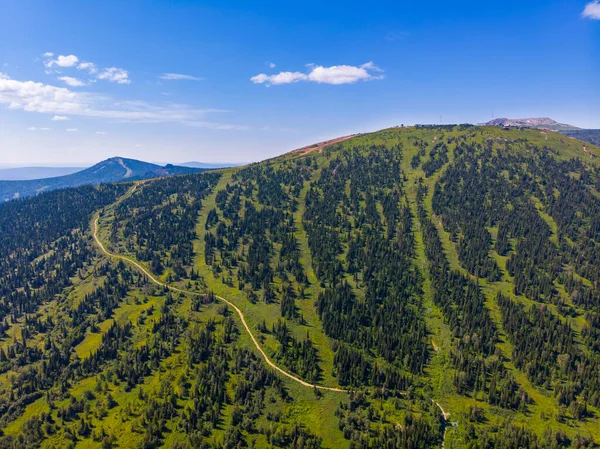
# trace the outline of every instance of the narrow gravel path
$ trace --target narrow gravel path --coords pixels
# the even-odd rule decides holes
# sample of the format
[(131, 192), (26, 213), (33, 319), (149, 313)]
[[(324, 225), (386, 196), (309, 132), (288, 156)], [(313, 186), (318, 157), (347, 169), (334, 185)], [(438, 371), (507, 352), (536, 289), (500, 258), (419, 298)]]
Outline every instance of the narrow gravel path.
[[(346, 390), (338, 388), (322, 386), (309, 383), (287, 372), (278, 366), (269, 358), (256, 339), (249, 327), (241, 310), (234, 304), (221, 296), (215, 295), (215, 298), (225, 303), (236, 311), (243, 325), (254, 344), (263, 357), (266, 363), (281, 374), (306, 387), (315, 388), (321, 390), (346, 393)], [(113, 258), (120, 259), (129, 263), (134, 266), (149, 278), (153, 282), (158, 285), (168, 288), (172, 291), (195, 295), (206, 296), (203, 294), (183, 289), (163, 283), (156, 278), (140, 264), (132, 258), (109, 252), (104, 246), (98, 236), (98, 225), (99, 215), (94, 219), (94, 228), (93, 237), (101, 251), (108, 256)]]
[[(258, 342), (249, 327), (241, 310), (235, 304), (223, 297), (214, 294), (215, 298), (223, 302), (234, 309), (237, 313), (245, 329), (255, 346), (262, 356), (267, 364), (283, 375), (306, 387), (313, 388), (320, 390), (344, 393), (349, 391), (333, 387), (328, 387), (309, 383), (289, 373), (275, 364), (267, 355)], [(166, 284), (157, 279), (140, 264), (135, 260), (126, 256), (112, 253), (107, 250), (98, 236), (98, 224), (99, 216), (96, 216), (94, 222), (93, 237), (100, 250), (107, 256), (127, 262), (134, 266), (149, 278), (153, 282), (158, 285), (170, 289), (171, 291), (194, 295), (205, 296), (204, 294), (183, 289)], [(440, 449), (444, 449), (447, 430), (449, 413), (445, 412), (441, 405), (437, 402), (433, 401), (436, 406), (440, 409), (444, 418), (444, 430)], [(121, 199), (121, 200), (132, 195), (138, 186), (137, 182)]]
[(441, 449), (444, 449), (445, 445), (445, 438), (448, 428), (448, 418), (450, 414), (447, 412), (445, 412), (441, 405), (437, 402), (433, 401), (436, 406), (440, 409), (444, 418), (444, 429), (441, 446)]

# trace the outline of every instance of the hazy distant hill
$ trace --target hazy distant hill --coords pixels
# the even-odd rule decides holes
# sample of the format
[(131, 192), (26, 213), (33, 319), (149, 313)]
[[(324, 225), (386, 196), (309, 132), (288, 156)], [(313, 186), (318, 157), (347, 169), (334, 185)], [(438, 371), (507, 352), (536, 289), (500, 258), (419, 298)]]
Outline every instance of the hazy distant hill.
[(518, 127), (542, 129), (546, 129), (556, 131), (568, 136), (597, 145), (600, 145), (600, 129), (582, 129), (572, 125), (559, 123), (552, 119), (548, 118), (531, 118), (517, 119), (499, 118), (487, 122), (486, 125), (491, 126), (514, 127)]
[(4, 168), (0, 169), (0, 180), (29, 180), (46, 178), (63, 176), (72, 174), (85, 169), (87, 167), (50, 167), (37, 166), (33, 167), (26, 167)]
[(118, 157), (113, 157), (86, 169), (68, 175), (41, 179), (16, 181), (0, 181), (0, 200), (2, 201), (34, 195), (40, 192), (69, 187), (75, 187), (90, 184), (97, 184), (127, 180), (133, 180), (164, 176), (195, 173), (203, 170), (198, 168), (176, 166), (169, 164), (163, 167), (158, 165), (137, 160)]
[(577, 130), (581, 129), (571, 125), (559, 123), (552, 119), (548, 118), (527, 118), (517, 119), (499, 118), (487, 122), (486, 125), (491, 126), (526, 127), (531, 128), (546, 129), (558, 131), (571, 130)]
[(580, 129), (576, 130), (569, 130), (561, 131), (561, 133), (571, 137), (597, 145), (600, 145), (600, 129)]

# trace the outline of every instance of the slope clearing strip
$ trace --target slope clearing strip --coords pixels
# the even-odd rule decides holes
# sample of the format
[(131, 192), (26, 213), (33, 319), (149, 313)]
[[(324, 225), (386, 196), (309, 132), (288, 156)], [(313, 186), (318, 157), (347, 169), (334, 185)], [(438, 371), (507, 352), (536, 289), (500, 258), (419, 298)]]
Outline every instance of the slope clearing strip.
[(126, 173), (124, 176), (124, 178), (129, 178), (132, 174), (132, 170), (127, 166), (125, 164), (122, 158), (118, 158), (120, 159), (117, 159), (118, 163), (124, 168), (126, 169)]
[[(263, 357), (267, 364), (285, 376), (304, 386), (321, 390), (340, 392), (346, 392), (346, 390), (338, 388), (322, 386), (309, 383), (287, 372), (271, 361), (265, 352), (261, 347), (250, 329), (241, 310), (234, 304), (228, 300), (215, 294), (214, 297), (232, 307), (238, 314), (243, 325), (254, 344)], [(183, 289), (166, 284), (158, 280), (134, 259), (107, 251), (98, 236), (98, 224), (99, 216), (95, 216), (93, 237), (102, 252), (110, 257), (123, 260), (133, 265), (149, 278), (153, 282), (158, 285), (165, 287), (173, 291), (193, 295), (206, 296), (203, 294)]]

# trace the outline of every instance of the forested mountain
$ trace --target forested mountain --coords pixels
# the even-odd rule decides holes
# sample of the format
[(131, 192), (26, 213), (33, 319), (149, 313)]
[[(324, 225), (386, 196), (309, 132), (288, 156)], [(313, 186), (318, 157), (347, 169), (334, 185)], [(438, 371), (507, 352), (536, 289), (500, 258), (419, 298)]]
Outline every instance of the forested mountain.
[(101, 162), (91, 167), (68, 175), (39, 179), (0, 181), (0, 202), (34, 195), (47, 191), (84, 185), (95, 185), (126, 180), (135, 180), (179, 174), (186, 174), (199, 172), (203, 169), (175, 166), (170, 164), (163, 167), (158, 165), (132, 159), (114, 157)]
[(481, 448), (593, 448), (600, 442), (600, 148), (548, 130), (461, 126), (395, 128), (335, 140), (252, 165), (184, 175), (65, 189), (0, 204), (0, 448), (74, 447), (177, 448)]

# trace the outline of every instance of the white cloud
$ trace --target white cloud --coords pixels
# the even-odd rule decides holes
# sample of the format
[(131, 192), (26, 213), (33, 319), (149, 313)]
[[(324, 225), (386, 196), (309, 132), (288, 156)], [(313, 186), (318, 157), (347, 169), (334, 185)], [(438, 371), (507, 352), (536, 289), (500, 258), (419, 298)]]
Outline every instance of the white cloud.
[(59, 55), (56, 61), (55, 60), (56, 65), (57, 65), (61, 67), (71, 67), (75, 65), (76, 65), (79, 60), (77, 56), (71, 54), (67, 56)]
[(118, 83), (119, 84), (130, 84), (131, 80), (129, 79), (129, 75), (126, 70), (114, 67), (104, 69), (104, 70), (98, 74), (98, 79), (105, 79), (109, 81)]
[(582, 17), (591, 19), (596, 20), (600, 20), (600, 1), (596, 0), (588, 3), (586, 5), (583, 12), (582, 13)]
[(272, 62), (267, 61), (266, 64), (269, 68), (275, 68), (276, 66), (276, 64)]
[(69, 86), (74, 87), (79, 87), (84, 86), (87, 84), (82, 81), (76, 78), (68, 76), (62, 76), (57, 78), (62, 81)]
[(327, 67), (319, 66), (314, 67), (308, 76), (310, 80), (319, 83), (331, 84), (335, 85), (344, 84), (350, 84), (362, 80), (367, 80), (375, 78), (367, 71), (368, 67), (363, 66), (359, 67), (343, 65)]
[(382, 75), (376, 76), (369, 72), (383, 72), (372, 62), (368, 62), (360, 66), (355, 66), (343, 65), (327, 67), (319, 66), (311, 64), (306, 65), (312, 70), (308, 73), (296, 72), (281, 72), (275, 75), (258, 74), (250, 79), (254, 83), (270, 85), (287, 84), (303, 81), (309, 81), (318, 83), (335, 85), (355, 83), (359, 81), (382, 79)]
[(130, 84), (129, 72), (123, 69), (115, 67), (104, 68), (100, 72), (96, 65), (92, 62), (85, 61), (81, 63), (77, 56), (71, 54), (66, 56), (60, 54), (57, 59), (52, 59), (54, 53), (48, 52), (44, 54), (45, 59), (44, 64), (47, 74), (60, 73), (62, 68), (66, 68), (75, 67), (79, 70), (88, 72), (93, 78), (86, 83), (76, 78), (68, 76), (64, 76), (59, 78), (71, 87), (78, 87), (90, 84), (99, 79), (115, 82), (119, 84)]
[(360, 66), (360, 67), (365, 69), (379, 72), (383, 72), (383, 70), (378, 67), (371, 61)]
[(103, 131), (96, 131), (95, 134), (100, 135), (106, 135), (107, 133)]
[(66, 116), (62, 116), (56, 115), (52, 117), (53, 122), (54, 121), (66, 121), (70, 119)]
[(69, 132), (76, 132), (79, 130), (76, 128), (67, 128), (66, 131)]
[(78, 70), (86, 70), (91, 74), (95, 74), (97, 71), (97, 69), (94, 63), (88, 62), (81, 62), (77, 67)]
[[(72, 67), (77, 64), (79, 60), (77, 56), (71, 54), (66, 56), (60, 54), (56, 60), (50, 59), (44, 62), (44, 64), (48, 69), (55, 66), (62, 67)], [(48, 55), (47, 57), (51, 57), (54, 55), (49, 52), (44, 54), (44, 56)]]
[(250, 78), (250, 79), (253, 83), (260, 84), (265, 83), (269, 84), (269, 79), (270, 81), (271, 76), (261, 73)]
[(174, 73), (164, 73), (163, 75), (159, 76), (160, 79), (167, 80), (190, 80), (199, 81), (203, 79), (203, 78), (190, 75)]
[(44, 112), (58, 114), (81, 110), (86, 98), (82, 94), (78, 94), (66, 88), (62, 88), (31, 81), (23, 81), (14, 80), (3, 74), (0, 74), (0, 103), (8, 104), (10, 109), (21, 109), (27, 111)]
[(79, 116), (117, 120), (127, 122), (160, 123), (180, 123), (191, 126), (218, 129), (248, 129), (242, 126), (204, 120), (207, 114), (227, 111), (216, 109), (195, 109), (186, 105), (170, 103), (153, 104), (141, 101), (127, 101), (117, 102), (106, 96), (98, 95), (87, 92), (76, 92), (64, 87), (59, 87), (32, 81), (23, 81), (15, 80), (0, 72), (0, 104), (7, 104), (9, 109), (51, 114), (58, 116)]
[(255, 76), (251, 78), (251, 82), (260, 84), (263, 83), (269, 85), (288, 84), (297, 82), (302, 81), (308, 80), (308, 76), (306, 74), (299, 72), (280, 72), (279, 74), (273, 75), (260, 74)]
[(46, 131), (51, 129), (47, 127), (35, 128), (37, 127), (35, 127), (28, 127), (27, 130), (30, 131)]

